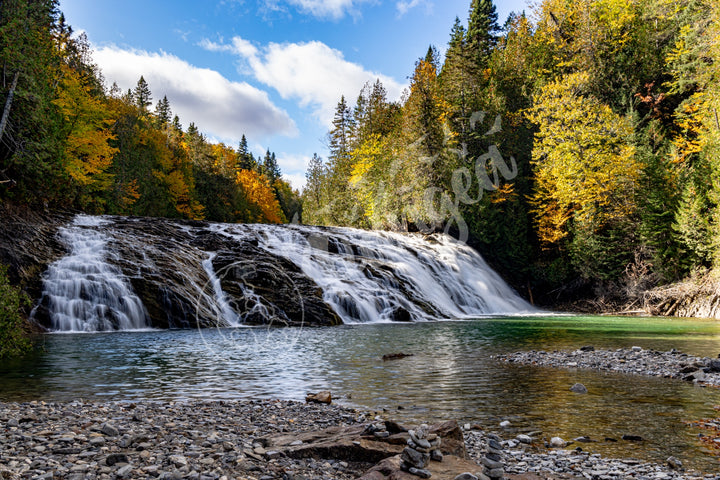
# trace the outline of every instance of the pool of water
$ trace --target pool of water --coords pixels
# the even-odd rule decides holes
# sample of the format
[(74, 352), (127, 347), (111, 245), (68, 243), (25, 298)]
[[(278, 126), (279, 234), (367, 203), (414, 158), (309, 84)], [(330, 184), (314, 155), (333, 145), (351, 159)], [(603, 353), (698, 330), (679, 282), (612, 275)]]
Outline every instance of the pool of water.
[[(202, 399), (282, 398), (302, 400), (307, 392), (330, 389), (339, 403), (374, 410), (406, 422), (454, 419), (496, 430), (503, 419), (511, 421), (511, 430), (505, 433), (540, 431), (548, 438), (555, 435), (568, 439), (585, 435), (601, 442), (582, 445), (583, 449), (614, 456), (632, 457), (663, 462), (670, 454), (708, 472), (720, 471), (720, 463), (706, 451), (697, 438), (699, 431), (685, 422), (718, 415), (713, 406), (720, 405), (720, 389), (698, 387), (681, 381), (570, 369), (553, 369), (502, 364), (490, 357), (497, 354), (530, 349), (575, 349), (587, 344), (603, 349), (637, 346), (662, 350), (675, 348), (690, 354), (717, 357), (720, 352), (720, 325), (717, 321), (639, 318), (552, 316), (477, 319), (473, 321), (402, 324), (373, 324), (324, 328), (265, 329), (255, 328), (44, 335), (41, 348), (32, 358), (0, 365), (0, 401), (24, 401), (34, 399), (53, 401), (82, 399), (92, 401), (156, 399), (171, 400)], [(604, 442), (605, 437), (620, 439), (624, 434), (641, 435), (645, 442)], [(589, 395), (577, 395), (568, 390), (577, 381), (587, 386)], [(401, 352), (413, 355), (405, 358), (383, 362), (382, 355)]]

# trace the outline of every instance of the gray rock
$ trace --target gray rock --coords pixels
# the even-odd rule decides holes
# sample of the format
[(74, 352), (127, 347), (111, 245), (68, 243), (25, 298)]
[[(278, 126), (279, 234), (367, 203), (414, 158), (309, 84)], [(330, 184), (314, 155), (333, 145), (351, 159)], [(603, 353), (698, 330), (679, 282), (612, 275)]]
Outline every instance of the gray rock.
[(673, 456), (672, 456), (667, 459), (667, 463), (669, 467), (673, 470), (682, 470), (683, 468), (683, 464), (680, 460)]
[(469, 472), (465, 472), (458, 475), (453, 479), (455, 480), (479, 480), (478, 477)]
[(187, 458), (181, 455), (172, 455), (167, 459), (177, 468), (187, 467), (188, 463)]
[(130, 475), (134, 467), (132, 465), (128, 464), (123, 466), (116, 471), (116, 475), (121, 478), (124, 478)]
[(119, 435), (119, 430), (115, 427), (112, 425), (107, 423), (102, 426), (101, 431), (104, 435), (113, 437)]
[(580, 394), (587, 394), (588, 392), (587, 388), (582, 384), (580, 383), (575, 383), (570, 389), (572, 392)]
[(566, 441), (565, 441), (560, 437), (555, 436), (557, 437), (552, 437), (550, 441), (550, 447), (555, 448), (563, 448), (568, 445)]
[(516, 437), (516, 438), (520, 443), (527, 444), (531, 444), (533, 440), (532, 437), (529, 436), (524, 434), (521, 434)]
[(432, 475), (431, 472), (425, 469), (415, 468), (416, 467), (412, 467), (410, 468), (409, 468), (408, 472), (421, 478), (426, 479), (431, 478)]
[(484, 456), (481, 460), (482, 464), (490, 469), (493, 469), (504, 468), (504, 463), (500, 461), (496, 461), (488, 458)]

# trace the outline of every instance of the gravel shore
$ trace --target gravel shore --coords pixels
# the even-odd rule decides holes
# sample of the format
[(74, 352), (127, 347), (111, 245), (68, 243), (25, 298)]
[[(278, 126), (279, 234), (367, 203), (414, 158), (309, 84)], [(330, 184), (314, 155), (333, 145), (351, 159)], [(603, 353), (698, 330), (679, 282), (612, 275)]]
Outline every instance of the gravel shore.
[(606, 371), (655, 376), (677, 379), (713, 386), (720, 386), (720, 359), (693, 356), (674, 350), (663, 352), (635, 347), (628, 349), (606, 350), (597, 350), (591, 346), (584, 346), (577, 350), (571, 351), (529, 351), (495, 356), (497, 360), (511, 363), (566, 368), (582, 368)]
[[(264, 448), (262, 437), (283, 432), (295, 433), (318, 430), (333, 426), (351, 426), (381, 420), (372, 414), (336, 405), (319, 405), (277, 400), (256, 400), (232, 402), (195, 401), (179, 402), (97, 403), (72, 402), (68, 403), (0, 403), (0, 479), (113, 479), (117, 478), (291, 480), (343, 480), (356, 478), (373, 466), (366, 463), (335, 459), (291, 458)], [(685, 472), (669, 466), (644, 463), (638, 461), (605, 459), (597, 455), (559, 449), (550, 451), (533, 438), (505, 439), (502, 443), (506, 471), (511, 478), (534, 479), (644, 479), (648, 480), (677, 479), (699, 480), (720, 479), (720, 475)], [(469, 456), (477, 462), (481, 459), (487, 446), (486, 432), (466, 428), (464, 433)]]

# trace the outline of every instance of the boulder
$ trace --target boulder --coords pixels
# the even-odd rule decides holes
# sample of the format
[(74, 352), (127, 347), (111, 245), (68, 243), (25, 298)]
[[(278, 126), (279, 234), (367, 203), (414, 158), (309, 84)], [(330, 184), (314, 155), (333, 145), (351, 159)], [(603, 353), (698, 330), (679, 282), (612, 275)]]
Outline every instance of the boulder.
[(315, 403), (330, 404), (332, 401), (332, 397), (331, 392), (327, 391), (322, 391), (315, 394), (311, 393), (308, 393), (305, 399), (306, 403)]

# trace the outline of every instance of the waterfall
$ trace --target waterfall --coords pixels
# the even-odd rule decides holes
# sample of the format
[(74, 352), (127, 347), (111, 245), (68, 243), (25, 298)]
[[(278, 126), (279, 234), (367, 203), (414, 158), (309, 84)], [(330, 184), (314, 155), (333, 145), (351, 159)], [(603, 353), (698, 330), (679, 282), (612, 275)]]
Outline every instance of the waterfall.
[(69, 250), (69, 255), (50, 265), (43, 279), (43, 297), (40, 303), (45, 305), (49, 312), (52, 330), (67, 332), (83, 332), (140, 329), (148, 328), (145, 310), (141, 301), (133, 292), (129, 284), (118, 269), (107, 263), (108, 252), (107, 248), (108, 236), (98, 229), (112, 222), (101, 217), (78, 215), (71, 225), (59, 229), (60, 238)]
[(515, 293), (475, 250), (445, 234), (425, 235), (292, 225), (256, 225), (216, 224), (152, 218), (100, 217), (81, 215), (57, 232), (70, 253), (50, 265), (43, 277), (43, 291), (36, 320), (52, 331), (79, 332), (151, 328), (234, 327), (245, 325), (325, 325), (404, 321), (421, 321), (469, 319), (484, 316), (530, 314), (538, 311)]
[(323, 289), (323, 299), (331, 305), (345, 323), (356, 323), (402, 321), (426, 321), (442, 319), (464, 319), (495, 315), (513, 315), (537, 312), (535, 308), (518, 296), (484, 260), (475, 250), (447, 235), (425, 235), (366, 231), (347, 228), (323, 228), (304, 226), (248, 226), (216, 225), (214, 230), (234, 238), (246, 237), (248, 228), (254, 231), (261, 247), (294, 263)]

